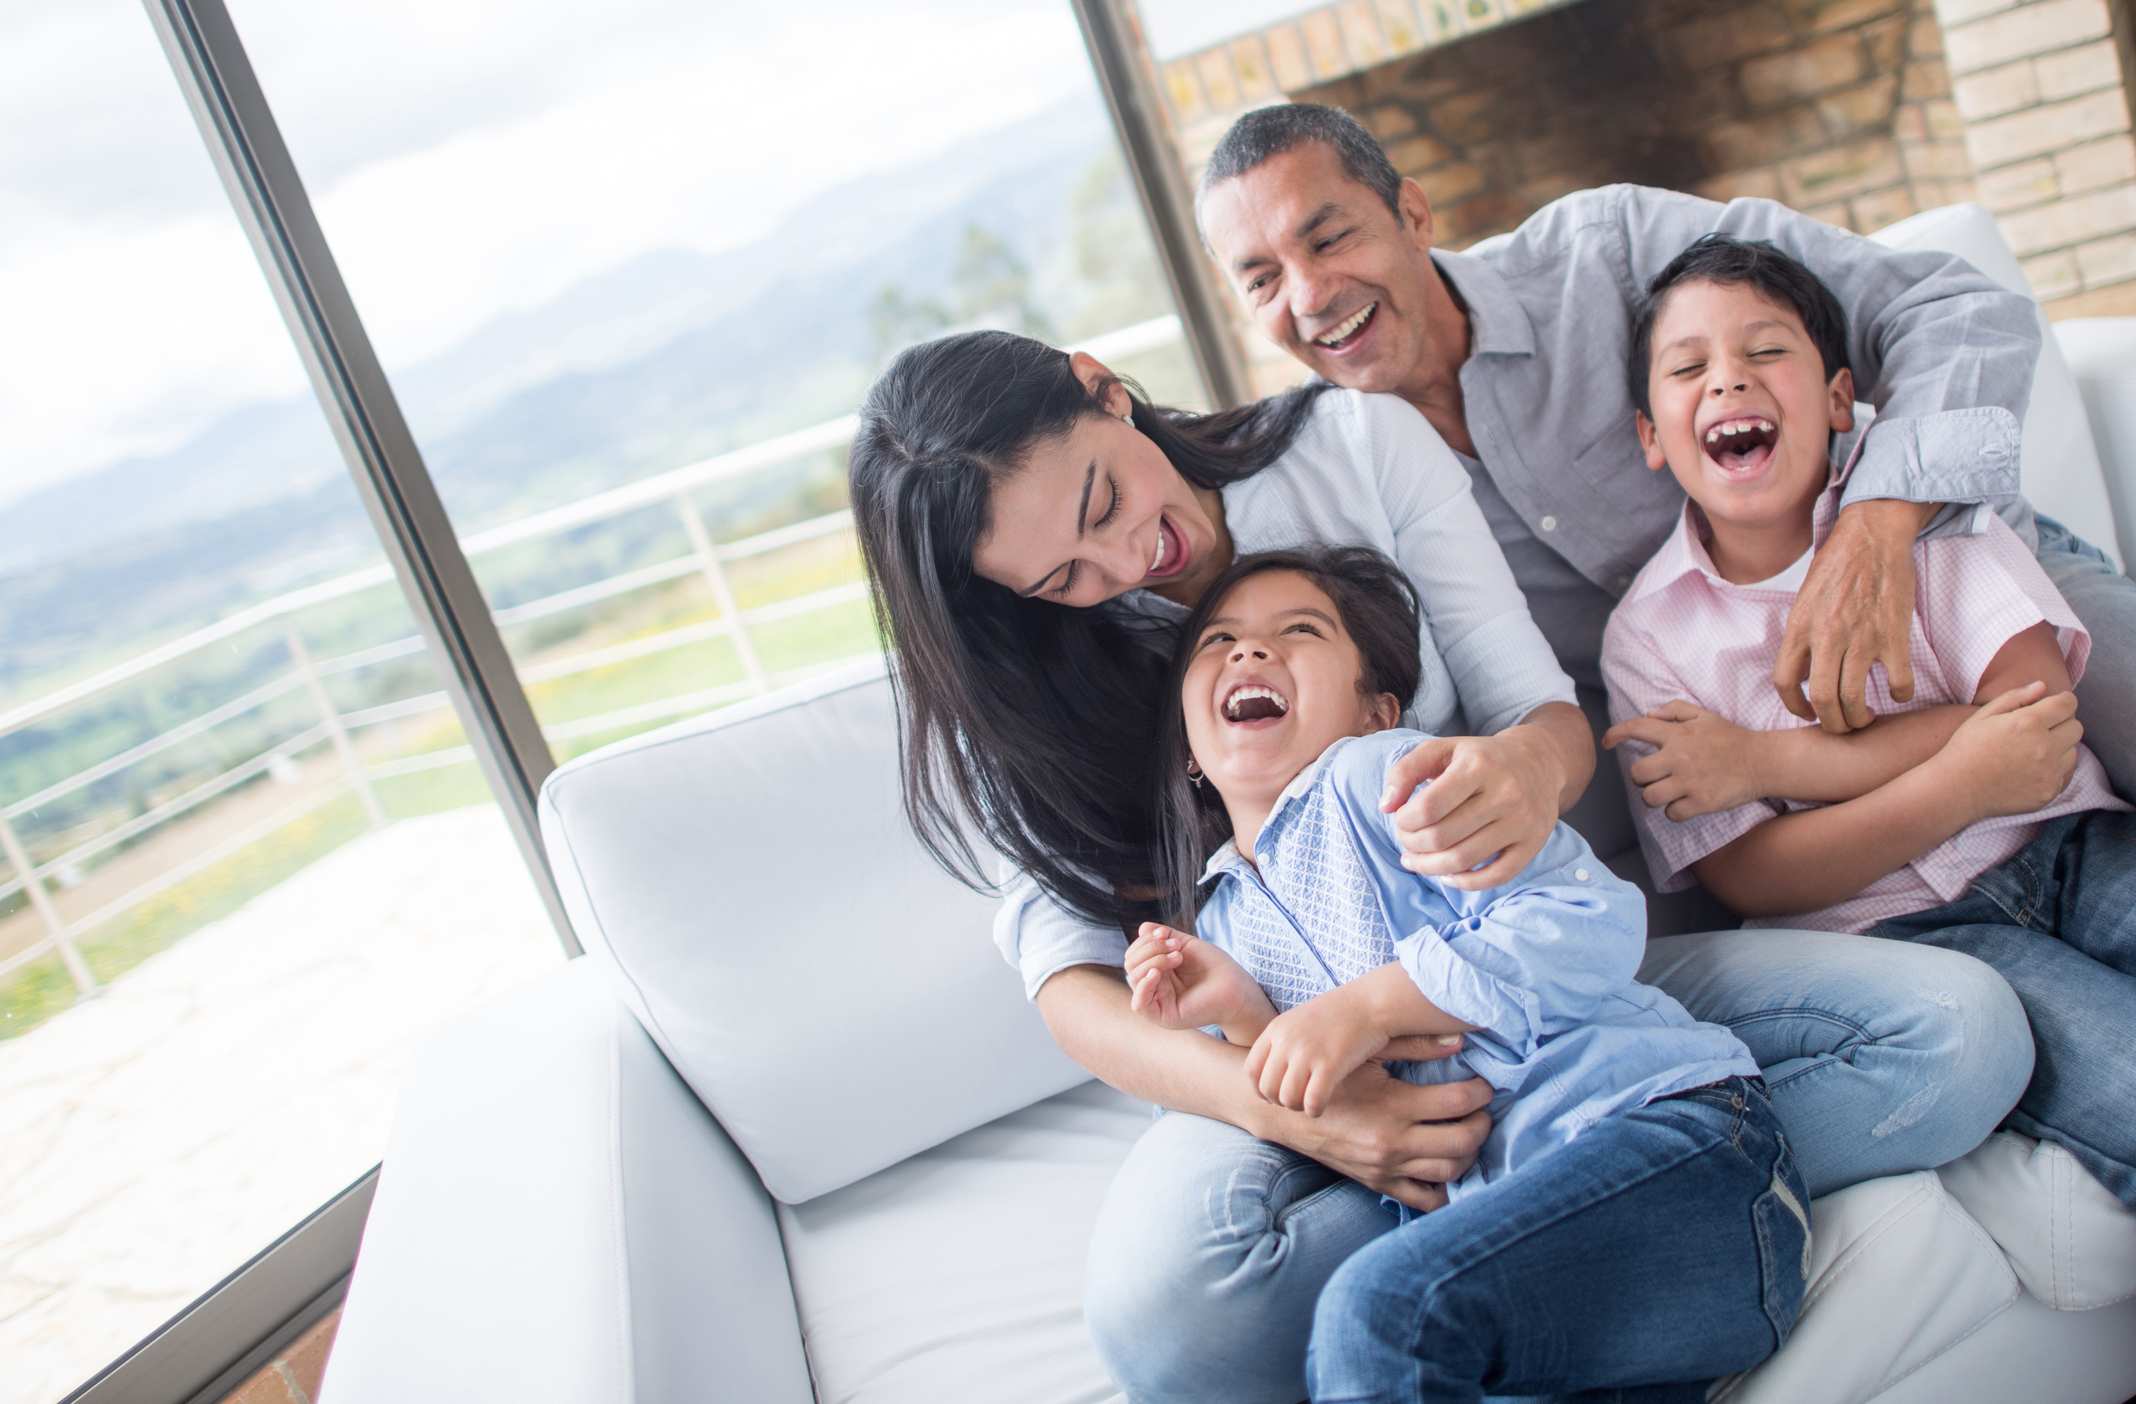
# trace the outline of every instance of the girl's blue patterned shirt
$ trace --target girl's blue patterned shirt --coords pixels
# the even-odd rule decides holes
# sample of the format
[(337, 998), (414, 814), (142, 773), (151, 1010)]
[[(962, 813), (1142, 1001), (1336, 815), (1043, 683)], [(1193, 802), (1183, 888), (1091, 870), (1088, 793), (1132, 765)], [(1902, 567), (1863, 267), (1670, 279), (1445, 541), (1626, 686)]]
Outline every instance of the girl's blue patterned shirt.
[(1211, 858), (1203, 877), (1218, 884), (1197, 918), (1198, 933), (1239, 960), (1283, 1011), (1397, 960), (1438, 1008), (1477, 1028), (1454, 1058), (1389, 1065), (1396, 1075), (1420, 1084), (1483, 1078), (1491, 1085), (1494, 1128), (1469, 1175), (1448, 1190), (1451, 1198), (1501, 1177), (1614, 1113), (1734, 1075), (1757, 1076), (1758, 1065), (1729, 1029), (1696, 1020), (1673, 998), (1634, 979), (1644, 951), (1646, 918), (1643, 894), (1608, 871), (1574, 830), (1561, 823), (1534, 861), (1508, 885), (1472, 893), (1404, 870), (1391, 818), (1378, 810), (1389, 766), (1428, 737), (1417, 731), (1392, 730), (1337, 742), (1286, 787), (1260, 831), (1253, 865), (1229, 842)]

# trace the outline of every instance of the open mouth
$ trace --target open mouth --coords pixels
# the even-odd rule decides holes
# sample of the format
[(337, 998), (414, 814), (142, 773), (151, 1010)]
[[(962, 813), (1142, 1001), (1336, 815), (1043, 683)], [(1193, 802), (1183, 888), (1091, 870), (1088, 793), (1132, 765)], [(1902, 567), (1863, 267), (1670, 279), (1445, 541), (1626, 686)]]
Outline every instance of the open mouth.
[(1249, 725), (1272, 722), (1281, 719), (1289, 709), (1289, 701), (1272, 688), (1256, 683), (1240, 683), (1225, 697), (1221, 710), (1226, 720), (1234, 724)]
[(1771, 420), (1758, 416), (1741, 416), (1716, 423), (1706, 430), (1703, 441), (1706, 455), (1723, 473), (1735, 476), (1745, 476), (1755, 473), (1769, 461), (1777, 441), (1778, 429)]
[(1148, 573), (1149, 577), (1169, 577), (1177, 574), (1189, 564), (1190, 553), (1184, 538), (1168, 517), (1160, 516), (1156, 548)]
[(1375, 318), (1378, 304), (1374, 301), (1364, 306), (1346, 320), (1327, 332), (1313, 338), (1315, 344), (1327, 350), (1342, 351), (1356, 344)]

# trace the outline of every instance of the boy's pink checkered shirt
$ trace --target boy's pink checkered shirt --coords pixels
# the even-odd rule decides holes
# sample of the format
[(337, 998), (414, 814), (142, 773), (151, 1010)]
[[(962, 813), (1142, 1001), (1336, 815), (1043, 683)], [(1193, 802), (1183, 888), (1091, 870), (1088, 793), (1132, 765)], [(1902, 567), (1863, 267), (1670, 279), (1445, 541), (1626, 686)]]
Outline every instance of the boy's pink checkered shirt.
[[(1750, 585), (1734, 585), (1717, 575), (1704, 545), (1703, 519), (1689, 500), (1674, 532), (1634, 581), (1606, 627), (1601, 660), (1614, 724), (1677, 700), (1687, 701), (1755, 730), (1808, 726), (1785, 709), (1770, 681), (1786, 620), (1809, 566), (1808, 554), (1776, 578)], [(1867, 703), (1878, 715), (1971, 701), (1987, 666), (2008, 639), (2043, 620), (2054, 625), (2073, 682), (2082, 676), (2090, 638), (2023, 542), (1993, 512), (1976, 508), (1972, 534), (1941, 534), (1914, 545), (1917, 582), (1910, 651), (1916, 689), (1909, 703), (1893, 702), (1882, 666), (1872, 670)], [(2049, 806), (2029, 814), (1983, 820), (1844, 902), (1810, 913), (1745, 923), (1860, 933), (1884, 918), (1939, 906), (1960, 897), (1975, 877), (2013, 855), (2035, 836), (2041, 819), (2091, 809), (2130, 809), (2113, 795), (2099, 761), (2085, 747), (2070, 783)], [(1627, 771), (1653, 748), (1629, 742), (1617, 747), (1644, 853), (1659, 891), (1678, 891), (1694, 885), (1691, 865), (1769, 818), (1815, 805), (1770, 799), (1677, 823), (1642, 803)], [(1821, 545), (1838, 510), (1843, 477), (1837, 476), (1815, 507), (1813, 539)]]

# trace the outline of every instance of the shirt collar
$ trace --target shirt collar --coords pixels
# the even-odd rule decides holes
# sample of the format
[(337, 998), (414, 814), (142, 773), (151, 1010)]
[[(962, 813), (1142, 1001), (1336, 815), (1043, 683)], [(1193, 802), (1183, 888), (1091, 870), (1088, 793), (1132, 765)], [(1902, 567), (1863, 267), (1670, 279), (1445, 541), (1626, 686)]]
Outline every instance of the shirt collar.
[[(1262, 826), (1261, 833), (1266, 836), (1289, 806), (1305, 797), (1319, 778), (1336, 752), (1354, 738), (1339, 738), (1311, 763), (1300, 771), (1278, 796)], [(1245, 860), (1235, 838), (1229, 840), (1212, 855), (1205, 866), (1202, 876), (1203, 883), (1245, 864)]]
[[(1704, 543), (1703, 518), (1695, 501), (1686, 496), (1675, 530), (1659, 549), (1648, 567), (1640, 594), (1659, 593), (1694, 572), (1705, 577), (1711, 584), (1724, 588), (1799, 588), (1800, 579), (1788, 580), (1799, 573), (1800, 561), (1771, 580), (1738, 587), (1720, 576)], [(1821, 546), (1837, 514), (1845, 483), (1845, 471), (1835, 473), (1813, 508), (1813, 551)]]
[(1480, 257), (1434, 249), (1430, 256), (1467, 307), (1471, 331), (1471, 354), (1502, 354), (1533, 355), (1537, 349), (1533, 323), (1498, 270)]

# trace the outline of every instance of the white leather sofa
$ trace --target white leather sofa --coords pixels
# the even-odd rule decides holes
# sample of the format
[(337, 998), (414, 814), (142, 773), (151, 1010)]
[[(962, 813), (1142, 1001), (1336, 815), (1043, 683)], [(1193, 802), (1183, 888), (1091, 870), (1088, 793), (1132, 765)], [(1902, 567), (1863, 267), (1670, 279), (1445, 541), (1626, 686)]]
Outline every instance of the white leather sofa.
[[(1054, 1045), (988, 938), (991, 904), (945, 878), (909, 836), (899, 807), (892, 703), (879, 665), (867, 665), (595, 752), (558, 770), (543, 793), (544, 834), (586, 957), (441, 1028), (412, 1059), (325, 1387), (326, 1404), (482, 1399), (544, 1404), (720, 1400), (762, 1404), (1117, 1400), (1090, 1350), (1079, 1312), (1087, 1233), (1112, 1172), (1148, 1121), (1148, 1108), (1087, 1079)], [(1857, 1185), (1816, 1202), (1813, 1279), (1797, 1331), (1782, 1353), (1714, 1393), (1738, 1404), (1957, 1404), (2038, 1400), (2115, 1404), (2136, 1393), (2136, 1221), (2060, 1151), (2005, 1132), (1954, 1166)], [(2099, 541), (2113, 515), (2082, 403), (2136, 491), (2136, 328), (2101, 322), (2047, 356), (2027, 433), (2025, 472), (2041, 506)], [(2012, 280), (2018, 270), (1978, 207), (1953, 207), (1886, 231), (1891, 241), (1957, 249)]]

